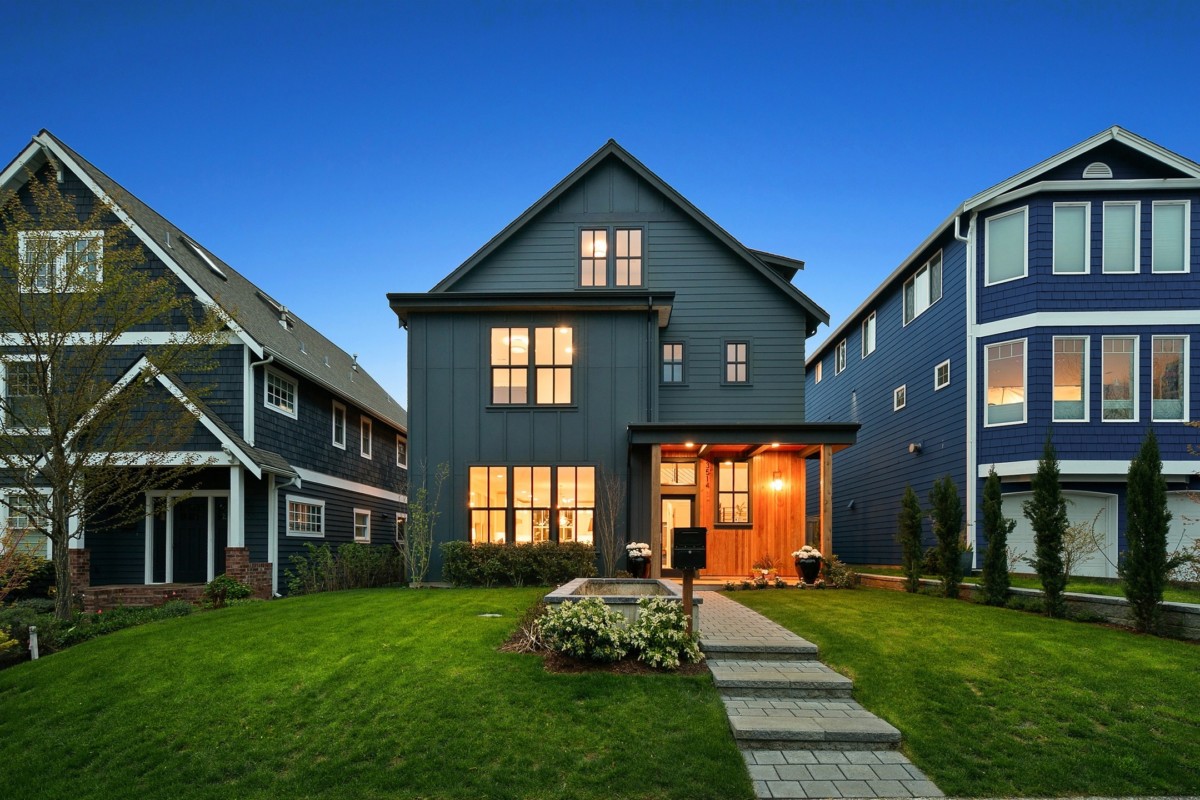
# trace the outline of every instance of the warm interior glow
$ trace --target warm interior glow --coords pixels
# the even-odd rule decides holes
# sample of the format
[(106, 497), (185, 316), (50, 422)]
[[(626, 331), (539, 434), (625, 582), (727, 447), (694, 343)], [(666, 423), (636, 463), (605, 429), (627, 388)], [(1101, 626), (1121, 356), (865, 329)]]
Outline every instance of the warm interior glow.
[(773, 473), (772, 487), (777, 491), (782, 490), (783, 486), (783, 481), (781, 472), (777, 471)]
[(695, 443), (690, 441), (686, 442), (685, 443), (685, 447), (689, 448), (693, 448), (695, 447)]
[(607, 254), (607, 243), (606, 238), (596, 237), (594, 244), (594, 257), (599, 258), (605, 258)]
[(773, 442), (771, 445), (772, 448), (778, 448), (780, 445), (780, 443), (778, 442)]

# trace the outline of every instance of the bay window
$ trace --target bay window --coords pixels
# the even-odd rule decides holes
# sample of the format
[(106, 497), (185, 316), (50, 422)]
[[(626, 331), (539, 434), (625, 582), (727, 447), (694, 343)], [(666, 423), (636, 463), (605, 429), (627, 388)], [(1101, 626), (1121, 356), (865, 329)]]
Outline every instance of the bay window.
[(986, 406), (985, 426), (993, 426), (1026, 422), (1026, 377), (1025, 354), (1026, 339), (988, 345), (985, 349), (986, 354), (985, 365)]
[(1028, 273), (1028, 228), (1027, 224), (1028, 210), (1025, 206), (1018, 209), (987, 219), (985, 223), (985, 284), (991, 285), (1025, 277)]
[(1152, 271), (1158, 273), (1189, 272), (1190, 214), (1190, 202), (1186, 200), (1180, 201), (1155, 201), (1152, 206)]
[(1090, 271), (1089, 257), (1090, 249), (1090, 203), (1055, 203), (1053, 209), (1053, 265), (1052, 270), (1054, 274), (1084, 274)]
[(1154, 336), (1152, 340), (1152, 421), (1186, 422), (1188, 418), (1187, 408), (1188, 338), (1183, 336)]
[(1088, 421), (1087, 397), (1088, 337), (1053, 337), (1053, 420), (1057, 422)]
[(1140, 235), (1139, 237), (1140, 203), (1135, 202), (1105, 202), (1103, 206), (1103, 230), (1102, 255), (1103, 273), (1135, 273), (1139, 271)]
[(1102, 421), (1137, 421), (1137, 398), (1138, 394), (1137, 379), (1137, 353), (1138, 337), (1120, 337), (1114, 336), (1103, 338), (1102, 372), (1103, 376), (1102, 397)]

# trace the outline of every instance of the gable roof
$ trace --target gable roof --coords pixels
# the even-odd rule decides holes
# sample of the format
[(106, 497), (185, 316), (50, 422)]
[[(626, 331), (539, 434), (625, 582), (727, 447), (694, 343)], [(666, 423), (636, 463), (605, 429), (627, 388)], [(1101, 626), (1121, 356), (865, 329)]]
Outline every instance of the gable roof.
[(694, 221), (727, 247), (805, 311), (814, 321), (829, 323), (828, 313), (790, 283), (782, 273), (802, 268), (803, 262), (748, 249), (612, 139), (604, 145), (501, 231), (456, 269), (444, 278), (429, 291), (436, 293), (450, 291), (457, 282), (581, 180), (596, 167), (609, 158), (616, 159), (665, 196)]
[[(47, 153), (78, 176), (98, 197), (110, 200), (119, 216), (148, 248), (201, 300), (223, 311), (231, 328), (261, 359), (273, 355), (276, 363), (310, 379), (400, 430), (407, 430), (407, 412), (351, 356), (143, 202), (44, 128), (0, 175), (0, 189), (25, 179), (26, 168), (34, 169), (44, 163)], [(281, 322), (281, 318), (290, 323), (287, 328)]]
[[(847, 332), (866, 310), (873, 306), (881, 295), (929, 256), (929, 250), (938, 240), (953, 232), (956, 237), (960, 235), (960, 219), (962, 215), (1048, 188), (1087, 191), (1119, 186), (1123, 188), (1200, 188), (1200, 164), (1171, 151), (1119, 126), (1113, 126), (963, 201), (931, 232), (845, 320), (832, 330), (825, 340), (811, 351), (805, 362), (806, 369), (824, 356), (831, 347), (845, 337)], [(1110, 143), (1121, 144), (1188, 177), (1181, 179), (1152, 179), (1147, 181), (1082, 179), (1075, 181), (1055, 181), (1048, 187), (1037, 180), (1066, 163)]]

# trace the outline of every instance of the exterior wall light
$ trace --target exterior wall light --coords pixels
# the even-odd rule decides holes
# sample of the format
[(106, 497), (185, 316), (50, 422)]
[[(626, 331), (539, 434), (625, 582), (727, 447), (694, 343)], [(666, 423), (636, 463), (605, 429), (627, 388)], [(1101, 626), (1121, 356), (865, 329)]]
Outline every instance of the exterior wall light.
[(783, 481), (781, 471), (775, 471), (773, 474), (772, 486), (774, 490), (779, 491), (783, 489), (784, 482)]

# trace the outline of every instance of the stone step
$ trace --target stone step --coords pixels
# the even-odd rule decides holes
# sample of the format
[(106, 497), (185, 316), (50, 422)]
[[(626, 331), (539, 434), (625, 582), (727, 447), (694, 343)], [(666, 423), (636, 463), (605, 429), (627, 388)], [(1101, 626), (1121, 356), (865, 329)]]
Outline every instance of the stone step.
[(818, 646), (796, 637), (772, 642), (764, 642), (760, 639), (740, 639), (736, 638), (702, 639), (701, 648), (709, 659), (736, 660), (803, 661), (815, 660), (818, 656)]
[(812, 750), (892, 750), (900, 747), (901, 734), (895, 727), (868, 712), (860, 716), (797, 716), (787, 713), (788, 709), (775, 709), (781, 713), (773, 715), (749, 715), (730, 713), (729, 718), (731, 730), (740, 747), (748, 749), (767, 750), (807, 749)]
[(708, 663), (716, 686), (725, 698), (850, 698), (853, 683), (850, 679), (832, 670), (818, 661), (786, 661), (743, 659), (734, 660), (714, 659), (710, 658)]

